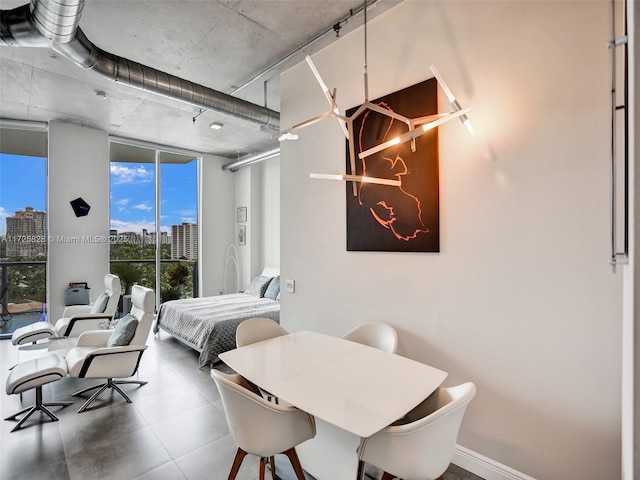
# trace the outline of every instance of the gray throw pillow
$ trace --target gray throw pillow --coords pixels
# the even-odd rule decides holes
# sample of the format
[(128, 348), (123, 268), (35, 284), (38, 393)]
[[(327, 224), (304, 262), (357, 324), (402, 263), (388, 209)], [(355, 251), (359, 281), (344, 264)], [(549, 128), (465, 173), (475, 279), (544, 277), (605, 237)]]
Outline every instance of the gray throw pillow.
[(128, 314), (119, 320), (113, 332), (109, 338), (106, 345), (107, 347), (124, 346), (129, 345), (134, 336), (138, 324), (138, 320), (130, 314)]
[(109, 298), (109, 297), (105, 292), (101, 293), (92, 306), (90, 313), (102, 313), (105, 311)]
[(272, 279), (271, 277), (262, 276), (258, 276), (253, 279), (249, 287), (244, 293), (249, 293), (259, 298), (264, 297), (265, 292), (269, 284)]
[(278, 295), (280, 291), (280, 276), (277, 276), (272, 279), (267, 288), (264, 294), (264, 298), (269, 298), (275, 300), (277, 300)]

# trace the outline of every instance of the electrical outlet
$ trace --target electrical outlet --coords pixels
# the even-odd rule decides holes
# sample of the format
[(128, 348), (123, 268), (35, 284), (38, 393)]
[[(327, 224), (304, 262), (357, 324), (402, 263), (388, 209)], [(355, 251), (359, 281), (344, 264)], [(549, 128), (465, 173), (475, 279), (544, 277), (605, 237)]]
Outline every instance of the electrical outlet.
[(295, 291), (295, 280), (291, 279), (287, 279), (285, 280), (286, 292), (290, 293), (294, 293)]

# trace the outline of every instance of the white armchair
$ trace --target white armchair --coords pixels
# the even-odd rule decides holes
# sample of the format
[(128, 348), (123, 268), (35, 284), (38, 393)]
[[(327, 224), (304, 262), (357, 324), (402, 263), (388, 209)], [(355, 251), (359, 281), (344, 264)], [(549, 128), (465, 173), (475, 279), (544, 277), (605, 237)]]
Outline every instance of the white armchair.
[[(48, 322), (38, 322), (16, 329), (12, 336), (12, 343), (17, 346), (36, 342), (41, 339), (57, 340), (71, 338), (75, 339), (73, 341), (61, 342), (52, 349), (68, 348), (75, 346), (75, 340), (82, 332), (99, 329), (99, 323), (111, 320), (117, 310), (121, 292), (120, 278), (116, 275), (106, 274), (104, 278), (104, 290), (92, 305), (75, 305), (66, 307), (61, 318), (53, 325)], [(48, 344), (42, 347), (47, 348)]]
[(383, 470), (382, 480), (391, 480), (395, 478), (406, 480), (431, 480), (440, 479), (450, 464), (461, 423), (468, 404), (476, 394), (476, 385), (469, 382), (455, 387), (440, 388), (400, 420), (369, 437), (361, 440), (359, 451), (359, 464), (357, 480), (363, 480), (365, 463), (371, 464)]
[(104, 278), (104, 290), (91, 305), (74, 305), (66, 307), (60, 319), (56, 322), (54, 327), (57, 336), (62, 337), (77, 337), (83, 332), (97, 329), (99, 323), (104, 321), (106, 317), (112, 319), (117, 310), (121, 292), (121, 284), (120, 279), (117, 275), (111, 274), (106, 274)]
[(136, 284), (132, 290), (131, 297), (132, 301), (131, 318), (126, 316), (121, 319), (115, 330), (100, 330), (84, 332), (79, 337), (76, 347), (71, 349), (66, 356), (68, 376), (80, 378), (106, 378), (106, 383), (86, 388), (72, 395), (76, 396), (91, 390), (98, 389), (83, 405), (78, 412), (83, 412), (105, 389), (110, 388), (121, 394), (127, 402), (131, 403), (130, 399), (122, 389), (117, 386), (121, 384), (134, 384), (143, 385), (148, 382), (133, 380), (113, 380), (117, 378), (124, 378), (133, 376), (137, 371), (142, 354), (147, 347), (146, 343), (154, 316), (155, 308), (155, 294), (153, 290)]
[(316, 431), (314, 417), (292, 406), (284, 406), (272, 403), (261, 397), (257, 387), (239, 375), (229, 375), (213, 369), (211, 374), (220, 392), (229, 427), (238, 448), (228, 479), (235, 480), (244, 457), (249, 453), (260, 457), (260, 480), (264, 480), (266, 460), (271, 463), (272, 475), (276, 479), (274, 456), (281, 453), (285, 454), (291, 462), (298, 480), (306, 479), (294, 447), (315, 436)]

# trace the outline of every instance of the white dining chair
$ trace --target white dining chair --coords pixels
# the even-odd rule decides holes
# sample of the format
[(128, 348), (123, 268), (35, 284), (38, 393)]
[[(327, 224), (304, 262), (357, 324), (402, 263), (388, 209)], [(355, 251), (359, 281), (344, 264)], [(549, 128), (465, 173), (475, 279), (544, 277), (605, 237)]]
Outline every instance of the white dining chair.
[[(287, 330), (282, 327), (276, 322), (270, 319), (261, 317), (255, 317), (244, 321), (236, 328), (236, 343), (237, 347), (241, 347), (269, 339), (290, 334)], [(261, 390), (262, 394), (267, 397), (267, 400), (273, 400), (279, 404), (279, 399), (265, 390)]]
[(211, 374), (219, 390), (230, 430), (238, 448), (229, 475), (228, 480), (235, 480), (243, 460), (248, 453), (260, 457), (260, 468), (259, 479), (264, 480), (266, 462), (270, 463), (273, 478), (276, 478), (274, 456), (283, 453), (289, 458), (298, 480), (306, 479), (295, 448), (299, 444), (314, 437), (316, 432), (315, 422), (312, 416), (292, 406), (279, 405), (268, 401), (261, 396), (256, 386), (237, 374), (229, 375), (213, 368)]
[(237, 347), (240, 347), (255, 343), (272, 338), (289, 334), (289, 332), (273, 320), (267, 318), (258, 317), (245, 320), (239, 324), (236, 330), (236, 343)]
[(343, 339), (349, 340), (358, 343), (364, 344), (391, 353), (396, 353), (398, 344), (398, 336), (395, 328), (388, 324), (376, 321), (369, 321), (359, 325), (344, 335)]
[(369, 437), (361, 440), (358, 452), (359, 462), (357, 480), (363, 480), (366, 462), (384, 471), (382, 480), (390, 480), (397, 478), (404, 480), (443, 480), (442, 476), (450, 464), (462, 420), (468, 404), (476, 394), (476, 387), (474, 383), (468, 382), (458, 386), (447, 388), (440, 388), (402, 418), (391, 425)]

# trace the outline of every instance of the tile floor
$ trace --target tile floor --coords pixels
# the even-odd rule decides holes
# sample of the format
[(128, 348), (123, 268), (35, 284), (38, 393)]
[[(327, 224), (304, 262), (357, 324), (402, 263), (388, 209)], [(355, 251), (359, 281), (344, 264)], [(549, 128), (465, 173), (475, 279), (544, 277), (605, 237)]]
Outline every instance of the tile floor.
[[(198, 369), (196, 352), (161, 331), (160, 337), (150, 336), (149, 347), (143, 356), (138, 377), (149, 382), (146, 386), (125, 385), (124, 389), (134, 402), (128, 405), (119, 394), (103, 393), (87, 412), (76, 414), (84, 399), (70, 396), (73, 392), (99, 381), (66, 378), (43, 387), (44, 400), (74, 400), (74, 404), (65, 408), (51, 407), (60, 421), (52, 422), (41, 413), (34, 414), (18, 432), (10, 433), (16, 422), (0, 420), (0, 479), (57, 480), (126, 480), (130, 479), (159, 480), (226, 480), (236, 447), (228, 429), (220, 397), (208, 369)], [(0, 413), (3, 419), (35, 401), (33, 391), (24, 392), (22, 404), (18, 395), (9, 396), (3, 391), (10, 366), (18, 362), (18, 352), (8, 339), (0, 342), (0, 381), (3, 389), (0, 398)], [(247, 456), (238, 476), (238, 480), (255, 480), (258, 476), (258, 458)], [(452, 465), (445, 475), (445, 480), (482, 480)], [(285, 458), (277, 459), (278, 473), (282, 480), (294, 480)]]

